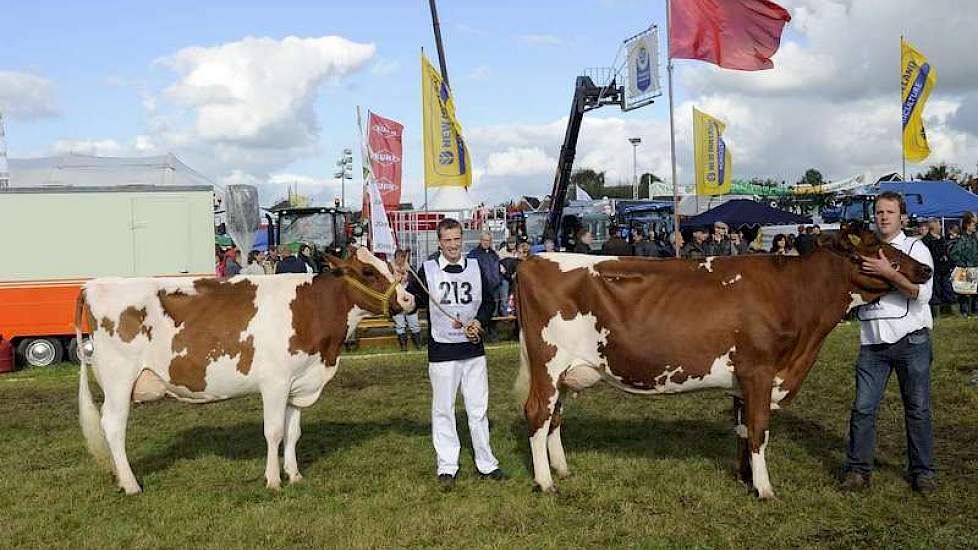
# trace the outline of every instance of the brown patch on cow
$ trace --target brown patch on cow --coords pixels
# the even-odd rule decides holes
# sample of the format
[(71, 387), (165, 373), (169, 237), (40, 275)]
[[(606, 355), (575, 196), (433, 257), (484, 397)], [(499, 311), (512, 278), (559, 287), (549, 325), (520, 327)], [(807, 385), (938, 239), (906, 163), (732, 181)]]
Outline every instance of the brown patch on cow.
[(145, 335), (147, 339), (152, 340), (152, 328), (144, 324), (147, 314), (146, 307), (137, 310), (134, 306), (130, 306), (123, 311), (120, 315), (118, 326), (118, 333), (120, 338), (127, 343), (132, 342), (139, 333)]
[(99, 327), (106, 332), (111, 336), (114, 336), (115, 332), (115, 323), (110, 319), (104, 316), (99, 323)]
[(325, 365), (335, 365), (341, 347), (346, 335), (347, 316), (352, 304), (345, 298), (344, 285), (341, 280), (331, 275), (325, 274), (316, 277), (310, 282), (297, 286), (295, 299), (291, 304), (293, 334), (289, 340), (289, 353), (296, 354), (303, 352), (309, 355), (319, 355)]
[(239, 357), (237, 368), (244, 375), (250, 371), (255, 350), (253, 336), (241, 342), (241, 336), (258, 310), (254, 304), (257, 288), (251, 281), (221, 282), (211, 279), (198, 279), (194, 284), (197, 294), (189, 295), (179, 292), (167, 293), (161, 290), (158, 294), (164, 313), (172, 319), (178, 330), (173, 339), (172, 350), (175, 355), (169, 366), (170, 382), (197, 392), (203, 391), (206, 386), (206, 369), (209, 364), (222, 356)]

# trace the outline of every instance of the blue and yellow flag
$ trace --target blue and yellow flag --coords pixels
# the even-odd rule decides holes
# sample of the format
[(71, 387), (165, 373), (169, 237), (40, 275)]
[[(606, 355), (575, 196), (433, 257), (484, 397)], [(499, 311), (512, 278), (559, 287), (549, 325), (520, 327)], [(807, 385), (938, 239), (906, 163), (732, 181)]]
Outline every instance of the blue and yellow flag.
[(720, 195), (728, 193), (731, 187), (731, 175), (732, 171), (731, 156), (722, 137), (725, 126), (723, 122), (701, 111), (693, 107), (694, 158), (696, 179), (696, 194), (701, 195)]
[(423, 129), (425, 184), (429, 187), (469, 187), (471, 183), (471, 164), (468, 152), (463, 139), (461, 128), (455, 116), (455, 110), (450, 90), (440, 75), (422, 53), (421, 59), (422, 73)]
[(922, 119), (922, 115), (925, 103), (932, 89), (936, 83), (936, 70), (928, 63), (926, 58), (905, 40), (901, 39), (902, 124), (904, 157), (911, 162), (920, 162), (927, 158), (930, 152)]

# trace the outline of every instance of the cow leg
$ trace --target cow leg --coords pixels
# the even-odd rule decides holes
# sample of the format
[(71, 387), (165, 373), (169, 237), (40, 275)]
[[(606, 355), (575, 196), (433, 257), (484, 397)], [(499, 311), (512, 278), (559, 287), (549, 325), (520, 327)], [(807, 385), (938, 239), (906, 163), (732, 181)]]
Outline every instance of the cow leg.
[(112, 373), (99, 376), (99, 380), (103, 382), (104, 402), (102, 406), (101, 425), (112, 456), (114, 469), (119, 487), (128, 495), (141, 493), (141, 488), (132, 471), (128, 460), (125, 446), (127, 425), (130, 408), (130, 401), (138, 370), (124, 364), (118, 364), (117, 367), (100, 368), (101, 373)]
[(765, 451), (768, 442), (772, 380), (756, 379), (741, 383), (741, 387), (744, 394), (747, 416), (747, 427), (751, 469), (754, 487), (759, 498), (763, 500), (773, 499), (775, 495), (770, 481), (765, 456)]
[(547, 441), (547, 446), (549, 457), (550, 467), (556, 472), (558, 479), (565, 479), (570, 475), (560, 435), (562, 416), (562, 402), (558, 402), (555, 406), (553, 416), (552, 414)]
[(530, 442), (534, 471), (534, 480), (538, 488), (545, 493), (556, 493), (556, 487), (553, 482), (550, 470), (547, 447), (547, 441), (551, 419), (547, 418), (544, 422), (530, 437)]
[(264, 430), (267, 447), (267, 457), (265, 475), (267, 489), (279, 490), (281, 486), (281, 481), (279, 455), (279, 448), (283, 440), (285, 429), (285, 422), (288, 394), (289, 390), (277, 387), (262, 390)]
[(299, 470), (297, 462), (296, 451), (297, 443), (301, 435), (300, 417), (301, 413), (301, 409), (291, 405), (287, 405), (285, 413), (285, 430), (284, 453), (284, 469), (287, 475), (290, 483), (296, 483), (302, 480), (302, 476)]
[(737, 446), (736, 463), (737, 474), (740, 481), (748, 484), (752, 484), (752, 477), (750, 457), (748, 441), (748, 431), (745, 422), (745, 408), (743, 399), (738, 397), (733, 397), (733, 406)]

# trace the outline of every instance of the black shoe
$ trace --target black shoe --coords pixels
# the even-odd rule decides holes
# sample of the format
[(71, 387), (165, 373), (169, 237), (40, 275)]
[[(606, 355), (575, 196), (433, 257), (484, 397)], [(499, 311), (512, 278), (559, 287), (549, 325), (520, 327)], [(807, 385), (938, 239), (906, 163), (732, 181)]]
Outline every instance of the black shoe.
[(917, 475), (919, 476), (914, 476), (911, 484), (914, 491), (923, 495), (927, 495), (935, 493), (938, 489), (938, 485), (936, 481), (933, 477), (928, 477)]
[(447, 492), (452, 491), (455, 485), (455, 476), (451, 474), (439, 474), (437, 477), (439, 486), (443, 492)]
[(870, 479), (869, 475), (865, 475), (854, 471), (848, 471), (845, 475), (839, 489), (845, 492), (855, 492), (862, 491), (869, 488), (870, 484)]
[(487, 480), (500, 481), (504, 481), (508, 479), (508, 477), (500, 468), (496, 468), (496, 469), (488, 473), (480, 473), (480, 479)]
[(399, 347), (401, 352), (405, 352), (408, 351), (407, 343), (408, 339), (407, 335), (398, 335)]

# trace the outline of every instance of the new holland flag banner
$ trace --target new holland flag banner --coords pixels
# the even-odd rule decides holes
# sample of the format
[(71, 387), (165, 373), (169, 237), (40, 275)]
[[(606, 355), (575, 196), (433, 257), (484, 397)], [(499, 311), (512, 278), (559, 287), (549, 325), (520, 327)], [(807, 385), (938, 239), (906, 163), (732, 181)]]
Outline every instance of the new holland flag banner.
[(455, 116), (455, 109), (450, 90), (445, 84), (440, 75), (422, 53), (421, 59), (422, 77), (423, 128), (425, 183), (429, 187), (459, 187), (468, 188), (471, 183), (471, 164), (468, 151), (463, 140), (461, 128)]
[(936, 70), (929, 64), (924, 56), (906, 41), (901, 39), (901, 58), (903, 150), (905, 158), (912, 162), (920, 162), (927, 158), (930, 152), (922, 120), (924, 105), (932, 89), (936, 83)]
[(694, 106), (693, 111), (694, 157), (696, 180), (696, 194), (701, 195), (719, 195), (729, 193), (731, 186), (731, 157), (722, 137), (725, 126), (723, 122), (709, 115), (698, 110)]

